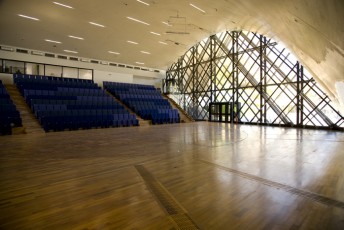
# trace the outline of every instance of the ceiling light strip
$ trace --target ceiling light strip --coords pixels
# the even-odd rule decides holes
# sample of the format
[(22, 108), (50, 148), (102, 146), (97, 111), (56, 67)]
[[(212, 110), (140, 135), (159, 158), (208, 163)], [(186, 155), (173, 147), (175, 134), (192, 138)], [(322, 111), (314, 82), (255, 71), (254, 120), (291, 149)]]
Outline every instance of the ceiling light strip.
[(63, 50), (64, 52), (73, 53), (79, 53), (77, 51), (67, 50)]
[(145, 51), (141, 51), (141, 53), (148, 54), (152, 54), (149, 52)]
[(143, 1), (139, 0), (136, 1), (139, 2), (148, 6), (151, 5)]
[(74, 9), (74, 8), (68, 5), (62, 4), (63, 3), (53, 2), (54, 4), (62, 6), (70, 9)]
[(112, 51), (108, 51), (108, 53), (119, 55), (120, 53)]
[(77, 39), (82, 40), (84, 40), (84, 38), (70, 35), (68, 37)]
[(31, 17), (26, 15), (18, 14), (18, 16), (29, 19), (39, 21), (39, 19), (37, 18)]
[(167, 44), (166, 42), (159, 41), (160, 44), (168, 45)]
[(190, 7), (191, 6), (196, 9), (204, 13), (206, 13), (204, 10), (198, 7), (193, 4), (190, 3)]
[(136, 62), (136, 64), (142, 65), (146, 64), (141, 62)]
[(127, 42), (132, 44), (136, 44), (137, 45), (139, 43), (132, 41), (128, 40)]
[(99, 27), (103, 27), (104, 28), (106, 26), (93, 22), (88, 22), (91, 24)]
[(159, 33), (153, 32), (149, 32), (152, 34), (159, 36), (161, 36), (161, 34)]
[(61, 42), (48, 39), (45, 39), (45, 41), (53, 43), (61, 44)]
[(168, 26), (173, 26), (167, 22), (163, 21), (162, 22), (162, 23)]
[(141, 23), (146, 25), (150, 25), (150, 24), (145, 22), (131, 17), (126, 17), (129, 19), (133, 21)]

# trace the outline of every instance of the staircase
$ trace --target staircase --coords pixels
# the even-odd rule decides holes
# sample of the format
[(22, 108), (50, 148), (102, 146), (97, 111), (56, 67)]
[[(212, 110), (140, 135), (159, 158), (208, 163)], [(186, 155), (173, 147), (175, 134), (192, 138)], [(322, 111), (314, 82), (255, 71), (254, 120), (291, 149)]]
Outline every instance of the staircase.
[(168, 100), (171, 105), (174, 109), (177, 109), (180, 117), (180, 122), (183, 123), (187, 123), (194, 122), (194, 119), (187, 114), (174, 100), (163, 94), (162, 95), (163, 97)]
[(113, 98), (116, 102), (120, 104), (125, 108), (132, 114), (135, 114), (136, 117), (139, 122), (139, 126), (148, 126), (152, 125), (152, 124), (151, 120), (145, 120), (143, 119), (139, 116), (133, 111), (123, 103), (115, 97), (109, 92), (106, 89), (105, 92)]
[(20, 114), (22, 121), (23, 127), (20, 127), (12, 129), (12, 134), (20, 134), (45, 133), (43, 129), (41, 127), (38, 121), (33, 113), (26, 103), (23, 96), (21, 95), (19, 91), (16, 87), (15, 85), (5, 84), (7, 91), (15, 105)]

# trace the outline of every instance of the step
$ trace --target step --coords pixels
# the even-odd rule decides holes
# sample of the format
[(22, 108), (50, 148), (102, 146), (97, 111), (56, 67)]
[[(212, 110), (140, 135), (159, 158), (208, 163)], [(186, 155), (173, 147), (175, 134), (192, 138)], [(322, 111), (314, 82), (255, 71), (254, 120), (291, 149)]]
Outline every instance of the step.
[(139, 126), (148, 126), (152, 125), (152, 122), (149, 120), (140, 120), (139, 122)]
[(31, 110), (26, 103), (23, 96), (21, 95), (19, 91), (15, 85), (5, 84), (6, 89), (20, 114), (22, 121), (23, 127), (20, 127), (12, 129), (12, 133), (19, 134), (40, 133), (44, 133), (44, 131), (41, 127), (37, 119)]
[(168, 100), (171, 106), (175, 109), (177, 109), (180, 117), (180, 122), (183, 123), (187, 123), (194, 122), (194, 120), (189, 116), (187, 114), (174, 100), (170, 98), (166, 95), (162, 94), (163, 97)]

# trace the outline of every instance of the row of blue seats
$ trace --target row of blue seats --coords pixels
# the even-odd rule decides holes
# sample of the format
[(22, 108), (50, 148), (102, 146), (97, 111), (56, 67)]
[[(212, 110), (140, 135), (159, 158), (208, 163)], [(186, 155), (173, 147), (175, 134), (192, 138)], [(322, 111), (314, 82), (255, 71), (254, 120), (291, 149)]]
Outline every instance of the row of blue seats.
[(117, 96), (120, 100), (133, 99), (150, 99), (148, 100), (153, 99), (162, 99), (161, 95), (143, 95), (127, 94), (118, 94)]
[(153, 113), (152, 116), (152, 124), (156, 124), (173, 123), (180, 123), (179, 114), (176, 116), (171, 113)]
[(39, 75), (21, 74), (14, 74), (13, 77), (15, 83), (19, 82), (17, 81), (22, 81), (29, 80), (35, 82), (50, 80), (53, 81), (62, 81), (69, 82), (86, 83), (93, 83), (93, 81), (88, 79), (83, 79), (69, 78), (65, 78), (49, 76)]
[[(68, 106), (88, 106), (95, 107), (95, 108), (104, 106), (105, 107), (119, 107), (117, 106), (123, 107), (123, 106), (112, 100), (111, 101), (105, 100), (107, 101), (92, 100), (80, 99), (66, 100), (62, 100), (48, 99), (42, 98), (44, 99), (32, 99), (31, 102), (33, 105), (36, 104), (64, 104)], [(33, 108), (32, 105), (31, 108)]]
[(80, 116), (99, 115), (105, 115), (124, 114), (130, 114), (124, 109), (106, 109), (92, 110), (88, 110), (82, 109), (80, 110), (36, 110), (35, 113), (38, 116), (36, 117), (53, 116)]
[[(151, 119), (153, 124), (170, 123), (175, 123), (180, 121), (179, 115), (177, 110), (173, 110), (171, 106), (167, 100), (163, 98), (161, 94), (152, 86), (147, 87), (147, 89), (140, 89), (141, 86), (125, 83), (118, 83), (104, 82), (104, 86), (108, 91), (119, 99), (144, 119)], [(152, 93), (148, 92), (151, 91)]]
[(45, 82), (19, 82), (15, 83), (18, 89), (19, 89), (21, 93), (23, 89), (40, 89), (55, 90), (59, 87), (81, 88), (90, 89), (100, 89), (100, 88), (97, 84), (93, 83), (83, 83), (65, 82), (51, 81), (47, 81)]
[[(0, 98), (0, 104), (13, 104), (12, 100), (9, 98)], [(8, 93), (7, 95), (9, 96)]]
[(125, 88), (121, 87), (107, 86), (106, 88), (109, 90), (114, 91), (120, 93), (126, 93), (143, 94), (159, 94), (161, 93), (154, 88), (141, 89), (133, 88)]
[(125, 110), (125, 109), (122, 105), (118, 104), (100, 105), (81, 104), (77, 105), (59, 104), (33, 104), (32, 109), (35, 112), (39, 110), (83, 110), (81, 109), (90, 110), (108, 109)]
[(0, 94), (0, 99), (10, 99), (10, 96), (7, 94)]
[(110, 86), (111, 87), (107, 86), (103, 87), (105, 88), (112, 93), (116, 94), (131, 94), (148, 95), (157, 95), (161, 96), (160, 92), (155, 89), (143, 89), (127, 88), (118, 88)]
[(66, 92), (51, 90), (39, 90), (25, 89), (24, 92), (23, 96), (25, 97), (29, 95), (47, 95), (66, 96), (105, 96), (106, 94), (104, 91), (100, 90), (88, 91), (80, 92), (74, 91), (76, 92)]
[(160, 92), (155, 89), (156, 88), (150, 89), (152, 88), (144, 89), (138, 89), (134, 88), (130, 88), (126, 91), (122, 91), (124, 92), (128, 92), (136, 94), (142, 94), (144, 95), (149, 94), (153, 94), (160, 95)]
[(42, 126), (46, 132), (51, 131), (62, 131), (67, 129), (70, 130), (74, 130), (82, 128), (85, 129), (102, 127), (101, 128), (115, 127), (128, 126), (138, 126), (138, 121), (135, 115), (126, 113), (127, 114), (117, 114), (95, 115), (85, 115), (81, 116), (77, 115), (72, 115), (64, 116), (66, 115), (43, 116), (39, 119)]
[(0, 88), (0, 95), (7, 95), (8, 94), (7, 90), (3, 87), (3, 84)]
[(155, 90), (155, 87), (151, 85), (147, 85), (139, 84), (128, 83), (114, 82), (104, 81), (103, 84), (104, 88), (107, 87), (117, 87), (118, 89), (121, 88), (125, 89), (129, 88), (144, 89), (150, 89)]
[[(69, 86), (77, 82), (70, 81), (67, 86), (61, 87), (61, 83), (59, 79), (49, 80), (38, 79), (30, 77), (30, 82), (17, 82), (23, 90), (25, 99), (35, 113), (45, 131), (56, 130), (87, 128), (100, 127), (139, 125), (135, 115), (131, 115), (124, 107), (115, 101), (101, 89), (91, 82), (78, 83), (78, 87)], [(94, 87), (88, 87), (93, 84)], [(40, 85), (38, 88), (36, 84)]]
[(132, 106), (138, 105), (149, 106), (153, 106), (157, 107), (164, 106), (169, 106), (167, 107), (171, 108), (171, 106), (168, 101), (169, 100), (163, 99), (138, 99), (134, 98), (132, 99), (127, 99), (123, 100), (123, 102), (131, 105)]
[(12, 128), (22, 126), (22, 120), (20, 114), (15, 105), (11, 99), (9, 94), (8, 93), (1, 80), (0, 81), (0, 135), (8, 135), (12, 134)]
[(25, 98), (25, 100), (30, 107), (31, 107), (32, 103), (36, 102), (38, 98), (39, 99), (53, 100), (68, 101), (85, 101), (99, 103), (99, 104), (103, 102), (113, 102), (113, 100), (111, 97), (107, 96), (66, 96), (48, 95), (27, 95)]
[(143, 109), (158, 109), (156, 108), (161, 109), (172, 109), (168, 106), (161, 106), (157, 107), (153, 105), (146, 105), (136, 104), (138, 105), (133, 105), (133, 110), (138, 111), (142, 110)]
[(98, 88), (80, 88), (64, 87), (57, 87), (57, 91), (60, 92), (71, 93), (88, 94), (95, 94), (100, 93), (105, 95), (107, 93), (103, 90)]

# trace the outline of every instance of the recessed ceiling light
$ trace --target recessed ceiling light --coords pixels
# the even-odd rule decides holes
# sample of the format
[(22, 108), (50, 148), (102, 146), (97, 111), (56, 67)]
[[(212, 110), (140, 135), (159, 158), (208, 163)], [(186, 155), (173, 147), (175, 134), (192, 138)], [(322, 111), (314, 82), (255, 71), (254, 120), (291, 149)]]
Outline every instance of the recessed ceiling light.
[(18, 16), (29, 19), (39, 21), (39, 19), (37, 18), (31, 17), (26, 15), (18, 14)]
[(144, 65), (146, 63), (139, 62), (135, 62), (140, 65)]
[(152, 54), (146, 51), (141, 51), (141, 53), (148, 54)]
[(83, 40), (85, 39), (80, 37), (69, 35), (68, 37), (77, 39), (82, 40)]
[(190, 7), (191, 6), (196, 9), (204, 13), (206, 12), (202, 9), (198, 7), (193, 4), (190, 3)]
[(112, 51), (108, 51), (109, 53), (119, 55), (120, 53)]
[(104, 28), (106, 26), (96, 23), (92, 22), (88, 22), (91, 24), (99, 27), (103, 27)]
[(139, 2), (148, 6), (149, 6), (149, 4), (143, 1), (139, 0), (136, 1)]
[(141, 23), (147, 25), (151, 25), (145, 22), (131, 17), (127, 17), (128, 19)]
[(71, 7), (71, 6), (60, 3), (56, 2), (52, 2), (57, 5), (58, 5), (71, 9), (73, 9), (73, 7)]
[(61, 44), (61, 42), (47, 39), (45, 39), (45, 41), (53, 43)]
[(133, 44), (139, 44), (136, 42), (128, 40), (127, 42)]
[(167, 45), (167, 43), (160, 41), (158, 42), (161, 44)]
[(152, 34), (156, 35), (161, 36), (161, 34), (154, 32), (149, 32)]
[(163, 21), (162, 23), (168, 26), (173, 26), (167, 22), (165, 22)]
[(76, 51), (68, 50), (64, 50), (64, 52), (73, 53), (79, 53)]

